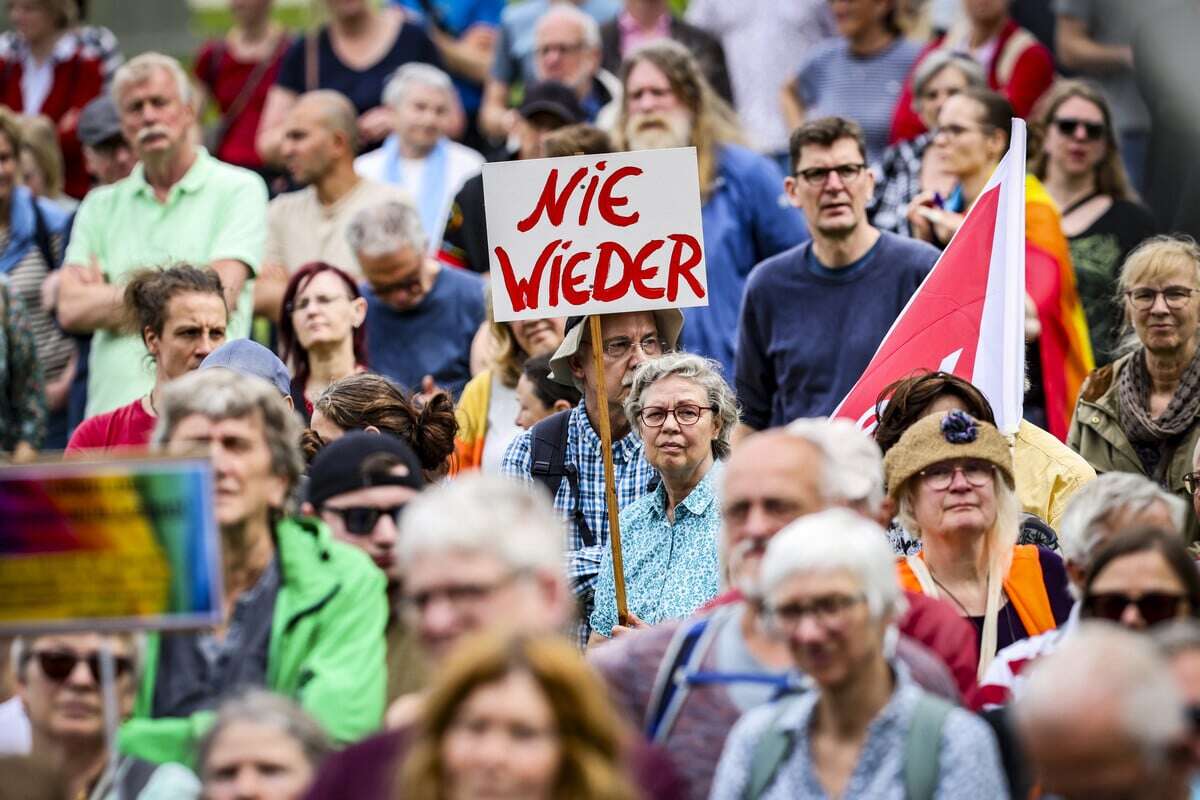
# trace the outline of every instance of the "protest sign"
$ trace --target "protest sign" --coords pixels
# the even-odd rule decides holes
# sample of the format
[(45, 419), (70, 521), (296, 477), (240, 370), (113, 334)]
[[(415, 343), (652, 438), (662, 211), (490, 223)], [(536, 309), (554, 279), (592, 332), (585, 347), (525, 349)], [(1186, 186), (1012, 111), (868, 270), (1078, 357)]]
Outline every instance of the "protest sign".
[(55, 630), (187, 629), (216, 624), (221, 618), (221, 582), (219, 544), (213, 504), (213, 482), (210, 462), (200, 459), (147, 459), (41, 464), (0, 468), (0, 633)]
[(497, 321), (649, 310), (708, 305), (698, 178), (695, 147), (585, 156), (576, 156), (485, 164), (483, 173), (494, 312)]

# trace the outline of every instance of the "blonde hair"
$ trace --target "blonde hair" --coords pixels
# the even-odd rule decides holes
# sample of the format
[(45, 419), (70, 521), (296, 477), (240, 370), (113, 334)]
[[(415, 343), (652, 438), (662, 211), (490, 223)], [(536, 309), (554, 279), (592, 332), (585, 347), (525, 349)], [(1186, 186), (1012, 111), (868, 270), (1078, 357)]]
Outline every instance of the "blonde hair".
[(486, 634), (467, 641), (452, 656), (429, 691), (422, 710), (418, 735), (394, 778), (397, 797), (446, 798), (448, 778), (442, 756), (442, 745), (462, 706), (475, 691), (513, 674), (525, 674), (534, 680), (554, 714), (560, 747), (560, 760), (552, 797), (566, 800), (626, 800), (637, 795), (622, 773), (622, 742), (627, 732), (613, 709), (605, 684), (593, 673), (573, 645), (558, 636), (516, 637)]
[(1121, 157), (1109, 105), (1101, 92), (1095, 87), (1085, 81), (1070, 79), (1063, 79), (1056, 82), (1037, 104), (1030, 129), (1034, 140), (1029, 148), (1030, 171), (1040, 180), (1045, 180), (1049, 159), (1042, 146), (1057, 111), (1067, 100), (1077, 97), (1092, 103), (1100, 110), (1104, 120), (1106, 153), (1095, 168), (1096, 191), (1119, 200), (1136, 200), (1137, 196), (1128, 179)]
[(522, 373), (524, 364), (529, 356), (519, 345), (509, 323), (495, 321), (491, 287), (489, 283), (484, 290), (484, 299), (489, 333), (492, 343), (490, 361), (491, 368), (497, 375), (503, 385), (509, 388), (515, 388)]
[(42, 115), (21, 118), (21, 126), (23, 138), (22, 149), (31, 154), (43, 176), (45, 187), (45, 195), (50, 198), (57, 198), (63, 194), (64, 184), (64, 159), (58, 140), (57, 131), (53, 121)]
[[(631, 71), (641, 62), (649, 63), (665, 75), (677, 99), (690, 110), (694, 117), (692, 139), (696, 148), (701, 195), (706, 200), (711, 193), (719, 173), (718, 150), (720, 144), (744, 143), (735, 112), (711, 87), (695, 59), (685, 47), (672, 40), (659, 40), (640, 47), (624, 59), (621, 70), (621, 85), (626, 88)], [(627, 99), (621, 103), (617, 119), (613, 129), (614, 144), (621, 150), (627, 149), (624, 131), (629, 118)]]
[(1121, 268), (1117, 288), (1117, 296), (1113, 299), (1122, 309), (1121, 339), (1117, 349), (1117, 355), (1124, 355), (1142, 346), (1134, 331), (1125, 301), (1124, 293), (1141, 282), (1156, 279), (1182, 265), (1191, 267), (1193, 288), (1200, 289), (1200, 245), (1190, 236), (1175, 234), (1153, 236), (1143, 241), (1127, 256)]

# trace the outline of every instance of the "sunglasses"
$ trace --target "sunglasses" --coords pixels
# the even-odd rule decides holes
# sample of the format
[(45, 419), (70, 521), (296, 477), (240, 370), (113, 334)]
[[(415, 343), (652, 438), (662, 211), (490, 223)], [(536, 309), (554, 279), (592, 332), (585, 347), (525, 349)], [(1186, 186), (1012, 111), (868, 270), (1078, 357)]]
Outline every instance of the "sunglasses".
[(1151, 626), (1176, 618), (1186, 598), (1182, 595), (1159, 592), (1150, 592), (1135, 598), (1122, 593), (1111, 592), (1094, 594), (1084, 598), (1083, 609), (1087, 617), (1119, 622), (1129, 605), (1135, 605), (1142, 619)]
[(1105, 133), (1107, 127), (1102, 123), (1089, 122), (1075, 118), (1062, 117), (1054, 119), (1052, 123), (1062, 136), (1073, 137), (1081, 125), (1084, 130), (1085, 139), (1089, 141), (1099, 141)]
[[(73, 653), (60, 651), (41, 651), (33, 654), (42, 673), (49, 679), (56, 682), (63, 682), (71, 675), (80, 661), (84, 661), (87, 665), (93, 681), (98, 684), (101, 682), (101, 661), (99, 653), (92, 653), (86, 656), (80, 656)], [(133, 672), (133, 660), (127, 657), (113, 657), (114, 671), (117, 678)]]
[(335, 514), (340, 517), (347, 532), (354, 535), (365, 536), (372, 534), (380, 518), (386, 514), (391, 518), (394, 524), (398, 525), (401, 514), (404, 508), (404, 504), (384, 508), (355, 506), (340, 508), (325, 507), (321, 510)]

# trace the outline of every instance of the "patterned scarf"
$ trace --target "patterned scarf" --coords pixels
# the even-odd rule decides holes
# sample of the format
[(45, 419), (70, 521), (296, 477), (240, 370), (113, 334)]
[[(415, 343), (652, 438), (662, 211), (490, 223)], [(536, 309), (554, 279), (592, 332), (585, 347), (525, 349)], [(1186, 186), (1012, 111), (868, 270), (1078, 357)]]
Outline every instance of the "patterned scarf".
[(1164, 413), (1156, 419), (1150, 417), (1149, 402), (1151, 381), (1145, 358), (1145, 351), (1142, 347), (1132, 355), (1119, 378), (1119, 419), (1122, 428), (1141, 460), (1148, 476), (1164, 485), (1171, 454), (1182, 438), (1195, 423), (1200, 410), (1200, 349), (1181, 377), (1180, 383)]

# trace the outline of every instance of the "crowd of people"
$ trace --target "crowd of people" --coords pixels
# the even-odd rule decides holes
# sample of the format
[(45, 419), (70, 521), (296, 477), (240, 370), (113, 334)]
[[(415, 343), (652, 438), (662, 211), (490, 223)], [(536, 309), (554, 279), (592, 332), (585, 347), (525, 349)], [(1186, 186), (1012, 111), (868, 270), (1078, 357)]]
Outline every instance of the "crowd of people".
[[(287, 31), (268, 0), (229, 0), (232, 27), (189, 58), (123, 52), (113, 32), (88, 24), (81, 0), (7, 0), (9, 30), (0, 35), (0, 461), (208, 455), (221, 551), (222, 623), (189, 632), (43, 631), (0, 641), (0, 798), (456, 798), (621, 800), (687, 798), (1200, 798), (1200, 571), (1200, 261), (1194, 80), (1195, 4), (980, 0), (323, 0), (312, 31)], [(494, 318), (482, 169), (486, 162), (694, 147), (701, 207), (708, 306), (506, 322)], [(913, 363), (879, 395), (872, 432), (832, 415), (965, 220), (1009, 146), (1014, 116), (1029, 123), (1024, 209), (1026, 382), (1023, 420), (1001, 432), (989, 397), (964, 377)], [(110, 740), (101, 688), (111, 665), (120, 731)]]

